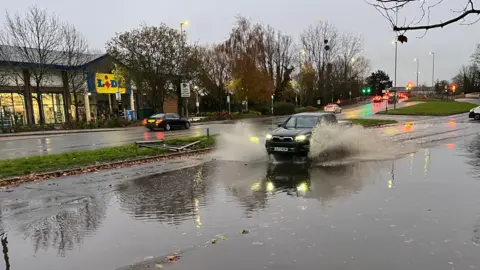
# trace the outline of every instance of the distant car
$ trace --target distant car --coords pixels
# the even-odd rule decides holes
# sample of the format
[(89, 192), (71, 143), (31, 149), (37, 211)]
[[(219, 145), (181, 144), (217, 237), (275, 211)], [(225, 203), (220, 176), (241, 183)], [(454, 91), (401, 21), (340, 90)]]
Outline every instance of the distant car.
[(373, 96), (373, 101), (374, 103), (378, 103), (383, 102), (383, 98), (380, 96), (375, 96), (374, 98)]
[(177, 114), (173, 113), (159, 113), (161, 114), (156, 114), (149, 117), (146, 121), (146, 128), (152, 131), (159, 128), (164, 130), (169, 131), (173, 129), (189, 129), (191, 125), (190, 121), (186, 119), (181, 117)]
[(284, 123), (278, 125), (278, 128), (266, 135), (265, 147), (268, 154), (276, 158), (283, 156), (307, 156), (310, 149), (310, 139), (314, 128), (318, 125), (339, 125), (348, 127), (352, 125), (352, 121), (338, 121), (334, 113), (326, 112), (307, 112), (305, 113), (301, 113), (290, 116)]
[(480, 106), (478, 106), (470, 110), (469, 114), (469, 118), (472, 118), (476, 120), (480, 120)]
[(327, 112), (340, 113), (342, 112), (342, 109), (339, 105), (335, 104), (329, 104), (325, 107), (325, 111)]

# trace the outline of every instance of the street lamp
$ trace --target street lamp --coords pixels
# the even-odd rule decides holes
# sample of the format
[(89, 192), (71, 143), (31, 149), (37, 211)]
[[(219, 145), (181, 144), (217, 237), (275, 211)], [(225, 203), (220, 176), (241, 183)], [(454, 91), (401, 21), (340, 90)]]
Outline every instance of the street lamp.
[(194, 88), (196, 95), (196, 101), (197, 115), (199, 114), (199, 99), (198, 86), (195, 85)]
[(417, 63), (416, 76), (417, 76), (416, 79), (416, 84), (418, 87), (419, 83), (419, 59), (417, 58), (415, 58), (414, 61), (415, 62)]
[(434, 81), (435, 65), (435, 54), (434, 52), (430, 52), (430, 55), (432, 55), (432, 60), (433, 58), (432, 63), (432, 87), (436, 86), (433, 84), (435, 84)]
[[(189, 23), (189, 21), (188, 20), (184, 20), (184, 21), (180, 23), (180, 29), (181, 47), (182, 65), (182, 69), (181, 73), (183, 72), (184, 66), (184, 45), (185, 39), (183, 27), (188, 25)], [(188, 117), (188, 97), (185, 97), (185, 116)], [(181, 76), (180, 83), (183, 83), (183, 76)]]
[(271, 113), (273, 116), (274, 112), (274, 94), (272, 94), (271, 97)]

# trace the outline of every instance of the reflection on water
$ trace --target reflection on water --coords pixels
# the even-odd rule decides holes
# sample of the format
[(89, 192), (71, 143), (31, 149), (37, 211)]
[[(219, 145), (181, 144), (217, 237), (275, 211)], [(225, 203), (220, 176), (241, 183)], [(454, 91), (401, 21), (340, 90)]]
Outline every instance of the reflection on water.
[(170, 224), (179, 225), (183, 220), (194, 218), (198, 227), (202, 224), (198, 217), (195, 217), (195, 211), (198, 211), (199, 205), (205, 205), (207, 201), (206, 196), (209, 190), (211, 183), (209, 180), (209, 165), (205, 164), (200, 166), (170, 172), (158, 175), (148, 176), (125, 182), (119, 185), (116, 191), (117, 196), (123, 209), (137, 219), (144, 220), (155, 220)]
[(53, 192), (42, 197), (19, 203), (7, 201), (2, 206), (4, 215), (8, 216), (9, 226), (14, 228), (22, 234), (27, 239), (31, 239), (36, 254), (40, 249), (47, 250), (51, 248), (55, 249), (60, 256), (65, 256), (67, 251), (71, 251), (82, 242), (84, 238), (98, 229), (105, 216), (107, 196), (99, 194), (64, 194)]
[(272, 164), (268, 167), (267, 174), (263, 182), (264, 187), (273, 186), (277, 192), (284, 192), (293, 196), (299, 196), (307, 198), (314, 198), (322, 202), (327, 202), (331, 200), (356, 193), (362, 189), (365, 181), (372, 172), (372, 163), (353, 163), (351, 164), (344, 164), (332, 166), (317, 166), (311, 167), (305, 164), (292, 166), (292, 164)]

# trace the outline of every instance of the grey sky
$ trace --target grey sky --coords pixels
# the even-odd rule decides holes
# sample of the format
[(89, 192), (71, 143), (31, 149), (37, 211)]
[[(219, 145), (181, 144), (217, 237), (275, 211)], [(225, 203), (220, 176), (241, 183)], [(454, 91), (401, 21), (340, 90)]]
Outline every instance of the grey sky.
[[(2, 1), (2, 7), (9, 12), (25, 12), (30, 6), (35, 4), (56, 14), (63, 20), (73, 23), (87, 37), (92, 48), (104, 48), (107, 40), (117, 32), (125, 31), (136, 27), (143, 22), (153, 25), (164, 22), (172, 27), (178, 27), (181, 21), (187, 19), (191, 22), (187, 29), (190, 40), (205, 43), (219, 42), (226, 38), (238, 13), (255, 21), (263, 22), (291, 35), (298, 41), (300, 33), (309, 25), (319, 20), (326, 20), (336, 25), (341, 31), (361, 33), (364, 37), (365, 49), (364, 53), (372, 62), (372, 68), (385, 70), (393, 80), (394, 60), (394, 46), (391, 42), (395, 36), (386, 19), (377, 11), (362, 0), (247, 0), (187, 0), (177, 1), (157, 0), (117, 1), (111, 0), (84, 0), (80, 2), (63, 0), (25, 0), (21, 1)], [(408, 44), (399, 44), (398, 85), (405, 85), (409, 80), (415, 83), (416, 63), (412, 62), (414, 58), (420, 58), (420, 83), (431, 84), (432, 70), (432, 58), (428, 53), (433, 50), (436, 54), (436, 65), (435, 78), (450, 79), (457, 72), (461, 65), (467, 63), (476, 43), (480, 42), (480, 36), (475, 35), (480, 28), (480, 23), (472, 26), (452, 25), (447, 28), (429, 31), (423, 39), (417, 39), (423, 32), (406, 32), (409, 39)], [(450, 6), (442, 6), (432, 15), (431, 19), (446, 19), (456, 15), (449, 10)], [(405, 11), (399, 18), (404, 19), (406, 14), (419, 17), (418, 10)], [(0, 24), (4, 22), (5, 17), (3, 12), (0, 16)], [(462, 5), (463, 0), (454, 0)]]

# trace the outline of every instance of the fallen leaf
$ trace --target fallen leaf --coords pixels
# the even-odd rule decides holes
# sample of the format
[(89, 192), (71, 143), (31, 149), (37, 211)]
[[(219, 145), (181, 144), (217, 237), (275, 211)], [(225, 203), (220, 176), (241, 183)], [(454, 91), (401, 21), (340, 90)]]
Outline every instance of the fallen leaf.
[(163, 265), (161, 264), (157, 264), (154, 266), (158, 269), (163, 269)]
[(219, 239), (222, 240), (226, 240), (228, 239), (224, 236), (219, 236)]
[(212, 239), (211, 242), (212, 244), (216, 244), (217, 242), (217, 240), (216, 239)]
[(242, 234), (248, 234), (250, 232), (248, 230), (244, 230), (243, 229)]

